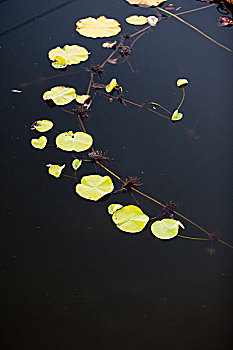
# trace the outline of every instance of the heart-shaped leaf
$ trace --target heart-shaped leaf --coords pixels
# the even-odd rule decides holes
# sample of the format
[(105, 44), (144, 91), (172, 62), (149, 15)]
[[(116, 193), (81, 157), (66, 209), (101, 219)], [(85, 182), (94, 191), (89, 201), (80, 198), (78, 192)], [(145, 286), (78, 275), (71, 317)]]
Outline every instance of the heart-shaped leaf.
[(65, 164), (61, 166), (57, 165), (50, 165), (49, 168), (49, 174), (57, 178), (60, 177), (62, 171), (65, 167)]
[(47, 138), (45, 136), (41, 136), (41, 137), (37, 139), (33, 139), (32, 138), (31, 143), (34, 148), (41, 149), (45, 148), (45, 147), (47, 143)]
[(177, 121), (182, 119), (183, 118), (183, 114), (181, 113), (177, 110), (175, 110), (172, 115), (171, 120), (173, 121)]

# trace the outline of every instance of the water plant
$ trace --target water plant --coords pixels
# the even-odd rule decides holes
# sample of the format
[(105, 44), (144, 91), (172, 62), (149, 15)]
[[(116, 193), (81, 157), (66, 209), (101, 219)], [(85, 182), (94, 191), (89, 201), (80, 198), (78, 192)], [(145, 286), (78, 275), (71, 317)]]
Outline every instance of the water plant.
[[(127, 22), (133, 25), (148, 25), (134, 34), (123, 34), (119, 41), (107, 42), (102, 47), (112, 51), (103, 62), (85, 69), (90, 75), (87, 92), (77, 95), (76, 88), (63, 86), (56, 86), (43, 93), (44, 101), (50, 101), (59, 106), (67, 105), (74, 100), (77, 104), (76, 108), (67, 112), (75, 115), (79, 122), (81, 131), (64, 131), (55, 137), (55, 146), (62, 151), (72, 152), (73, 158), (72, 165), (74, 176), (64, 174), (65, 165), (49, 164), (48, 169), (49, 174), (57, 178), (63, 175), (71, 178), (77, 181), (76, 172), (84, 161), (92, 162), (106, 171), (107, 175), (91, 174), (82, 177), (79, 183), (74, 186), (76, 194), (88, 200), (96, 201), (112, 194), (129, 193), (136, 202), (137, 206), (130, 204), (125, 206), (113, 203), (106, 209), (119, 230), (130, 233), (138, 233), (145, 229), (148, 224), (152, 222), (150, 228), (153, 235), (160, 239), (167, 240), (176, 237), (208, 241), (213, 241), (212, 234), (176, 210), (176, 204), (171, 201), (166, 205), (139, 190), (142, 185), (139, 178), (131, 176), (123, 179), (107, 167), (105, 163), (111, 161), (106, 152), (101, 150), (95, 150), (93, 146), (94, 138), (88, 134), (84, 125), (84, 120), (88, 117), (90, 108), (94, 101), (96, 94), (108, 98), (110, 102), (116, 101), (125, 104), (129, 104), (145, 109), (173, 122), (181, 121), (183, 114), (180, 110), (185, 98), (185, 87), (188, 83), (187, 78), (179, 78), (176, 83), (178, 88), (182, 88), (182, 98), (177, 108), (171, 113), (168, 108), (156, 102), (145, 102), (141, 104), (124, 99), (123, 90), (115, 77), (104, 84), (95, 82), (95, 77), (101, 77), (106, 64), (116, 64), (127, 61), (132, 71), (132, 67), (128, 59), (137, 40), (143, 36), (145, 32), (154, 28), (164, 17), (158, 14), (158, 10), (166, 13), (166, 15), (172, 16), (196, 30), (196, 28), (188, 24), (179, 17), (160, 7), (166, 1), (152, 0), (143, 0), (139, 1), (125, 0), (130, 4), (146, 7), (155, 6), (157, 16), (140, 16), (134, 15), (126, 18)], [(77, 20), (76, 29), (79, 35), (93, 38), (114, 36), (121, 32), (121, 24), (116, 20), (102, 16), (98, 18), (89, 17)], [(84, 48), (78, 45), (66, 45), (62, 48), (57, 47), (49, 51), (48, 56), (52, 63), (53, 68), (63, 69), (70, 65), (79, 64), (88, 60), (90, 53)], [(152, 201), (162, 207), (162, 212), (155, 217), (151, 217), (143, 212), (134, 194), (138, 194)], [(179, 228), (185, 229), (185, 225), (174, 217), (177, 216), (193, 225), (208, 236), (205, 238), (179, 235)], [(41, 132), (48, 132), (53, 126), (53, 122), (46, 120), (38, 120), (32, 124), (32, 129)], [(43, 150), (47, 143), (46, 135), (39, 138), (31, 140), (32, 147)], [(115, 191), (112, 179), (109, 175), (121, 182), (121, 188)], [(88, 151), (85, 158), (77, 157), (73, 153)], [(213, 239), (233, 249), (233, 246), (218, 238)], [(223, 45), (218, 43), (198, 30), (203, 35), (220, 46), (231, 51)], [(167, 115), (158, 112), (157, 107), (163, 110)], [(124, 43), (129, 40), (129, 44)]]

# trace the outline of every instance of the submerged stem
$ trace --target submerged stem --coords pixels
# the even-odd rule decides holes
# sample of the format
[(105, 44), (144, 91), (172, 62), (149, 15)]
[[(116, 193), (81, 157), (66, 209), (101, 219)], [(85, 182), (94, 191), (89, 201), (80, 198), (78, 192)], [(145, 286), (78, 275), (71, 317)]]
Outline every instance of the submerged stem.
[(194, 26), (185, 21), (179, 17), (179, 16), (172, 13), (162, 8), (158, 7), (158, 11), (159, 10), (166, 13), (167, 14), (175, 18), (188, 26), (196, 31), (200, 34), (202, 35), (219, 46), (230, 52), (232, 52), (232, 50), (213, 39)]

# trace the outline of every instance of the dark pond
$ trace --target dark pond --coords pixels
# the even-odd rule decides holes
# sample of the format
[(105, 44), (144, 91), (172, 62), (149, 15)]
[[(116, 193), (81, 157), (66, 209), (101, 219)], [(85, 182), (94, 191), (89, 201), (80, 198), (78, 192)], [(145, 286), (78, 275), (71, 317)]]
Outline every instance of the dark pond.
[[(106, 40), (86, 38), (76, 33), (75, 22), (81, 18), (104, 15), (120, 21), (124, 33), (134, 33), (137, 28), (126, 23), (125, 18), (133, 14), (154, 15), (154, 9), (134, 8), (122, 0), (75, 1), (35, 0), (26, 1), (6, 0), (1, 2), (1, 101), (1, 205), (1, 349), (6, 350), (47, 350), (106, 349), (118, 350), (165, 349), (171, 350), (216, 349), (232, 349), (232, 249), (219, 243), (176, 238), (167, 242), (155, 238), (148, 228), (139, 234), (127, 234), (116, 228), (107, 212), (109, 203), (136, 204), (128, 193), (112, 195), (105, 201), (93, 202), (82, 199), (74, 192), (75, 182), (68, 178), (56, 179), (50, 176), (45, 163), (67, 164), (66, 174), (73, 174), (70, 165), (72, 156), (51, 146), (40, 152), (30, 146), (30, 139), (38, 136), (29, 126), (38, 119), (49, 119), (55, 123), (55, 132), (48, 132), (49, 145), (60, 131), (81, 130), (76, 119), (58, 107), (51, 109), (42, 99), (43, 92), (56, 85), (74, 86), (81, 95), (86, 91), (90, 76), (83, 68), (103, 62), (109, 52), (100, 45)], [(114, 76), (123, 87), (127, 99), (135, 102), (156, 101), (172, 110), (176, 109), (182, 97), (182, 91), (176, 87), (176, 79), (186, 77), (190, 83), (186, 89), (186, 98), (182, 107), (183, 120), (175, 124), (152, 113), (129, 105), (125, 107), (99, 96), (93, 102), (90, 118), (85, 121), (85, 127), (94, 138), (95, 149), (107, 150), (114, 161), (107, 165), (123, 178), (130, 176), (140, 176), (143, 183), (142, 191), (164, 203), (173, 200), (179, 203), (178, 211), (227, 242), (232, 243), (232, 129), (232, 54), (213, 43), (175, 19), (165, 20), (136, 42), (129, 60), (136, 73), (132, 73), (128, 64), (106, 66), (102, 81), (106, 85)], [(218, 28), (217, 21), (220, 15), (214, 8), (183, 15), (183, 19), (191, 23), (224, 45), (232, 48), (232, 28)], [(71, 66), (64, 72), (53, 70), (47, 57), (48, 50), (67, 44), (78, 44), (87, 48), (91, 53), (90, 59), (78, 66)], [(158, 215), (161, 208), (145, 198), (137, 196), (140, 206), (150, 217)], [(201, 231), (181, 219), (186, 227), (184, 234), (202, 238), (207, 238)], [(172, 1), (184, 11), (204, 5), (196, 1)], [(94, 165), (86, 163), (79, 171), (78, 177), (97, 172)], [(12, 89), (22, 90), (21, 94), (11, 93)], [(115, 187), (119, 189), (120, 183), (113, 178)], [(99, 174), (106, 175), (105, 170), (98, 168)], [(66, 109), (73, 109), (75, 104), (71, 103)]]

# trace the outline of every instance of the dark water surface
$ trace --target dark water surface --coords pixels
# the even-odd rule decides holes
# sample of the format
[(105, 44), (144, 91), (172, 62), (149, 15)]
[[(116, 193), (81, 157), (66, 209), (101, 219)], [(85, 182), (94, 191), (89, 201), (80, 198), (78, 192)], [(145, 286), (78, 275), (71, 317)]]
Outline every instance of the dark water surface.
[[(57, 133), (69, 130), (80, 130), (77, 121), (59, 107), (51, 109), (42, 99), (43, 92), (57, 85), (72, 86), (81, 94), (87, 90), (89, 75), (83, 68), (102, 62), (109, 52), (100, 46), (106, 40), (85, 38), (75, 32), (75, 22), (83, 17), (104, 15), (116, 19), (122, 24), (123, 32), (134, 33), (136, 27), (125, 24), (125, 17), (134, 14), (154, 15), (154, 9), (134, 8), (122, 0), (76, 1), (21, 1), (7, 0), (0, 2), (2, 71), (1, 98), (1, 186), (1, 315), (2, 321), (0, 341), (2, 350), (53, 350), (102, 349), (124, 350), (159, 349), (179, 350), (216, 349), (232, 349), (232, 249), (218, 243), (213, 245), (216, 254), (210, 255), (207, 249), (213, 246), (208, 242), (177, 238), (169, 241), (158, 241), (150, 232), (149, 228), (136, 235), (124, 233), (116, 228), (106, 210), (109, 203), (135, 204), (130, 195), (119, 194), (96, 203), (79, 198), (74, 192), (75, 182), (69, 178), (56, 179), (48, 175), (45, 163), (67, 164), (66, 173), (73, 174), (70, 166), (71, 154), (49, 147), (40, 152), (30, 146), (31, 138), (39, 136), (29, 126), (37, 119), (49, 119), (55, 123), (55, 131), (47, 134), (51, 145)], [(132, 73), (127, 63), (117, 66), (106, 66), (102, 82), (107, 83), (115, 76), (124, 89), (126, 98), (135, 102), (156, 101), (173, 111), (178, 106), (183, 92), (175, 86), (177, 78), (186, 77), (190, 82), (186, 89), (186, 98), (181, 110), (184, 114), (183, 121), (175, 124), (144, 110), (109, 102), (98, 96), (92, 105), (91, 116), (85, 123), (86, 129), (94, 138), (94, 148), (108, 150), (114, 161), (108, 166), (123, 178), (130, 176), (141, 176), (144, 192), (164, 203), (172, 199), (179, 203), (179, 211), (211, 232), (219, 234), (223, 240), (232, 243), (232, 120), (232, 54), (217, 46), (175, 19), (168, 19), (144, 36), (135, 45), (129, 60), (137, 73)], [(90, 60), (77, 66), (70, 66), (65, 72), (55, 71), (46, 56), (49, 49), (66, 44), (78, 44), (87, 48), (91, 53)], [(214, 7), (182, 17), (226, 46), (232, 47), (232, 28), (219, 28), (216, 23), (220, 15)], [(144, 212), (151, 217), (159, 213), (160, 207), (145, 198), (137, 197)], [(180, 0), (172, 2), (186, 10), (201, 6), (201, 2)], [(187, 228), (182, 234), (205, 237), (198, 229), (181, 220)], [(92, 164), (85, 164), (78, 173), (78, 177), (97, 172)], [(12, 89), (22, 90), (21, 94), (11, 93)], [(119, 189), (120, 183), (113, 179), (115, 187)], [(73, 103), (64, 108), (69, 109), (75, 107)], [(106, 174), (101, 168), (99, 174)]]

